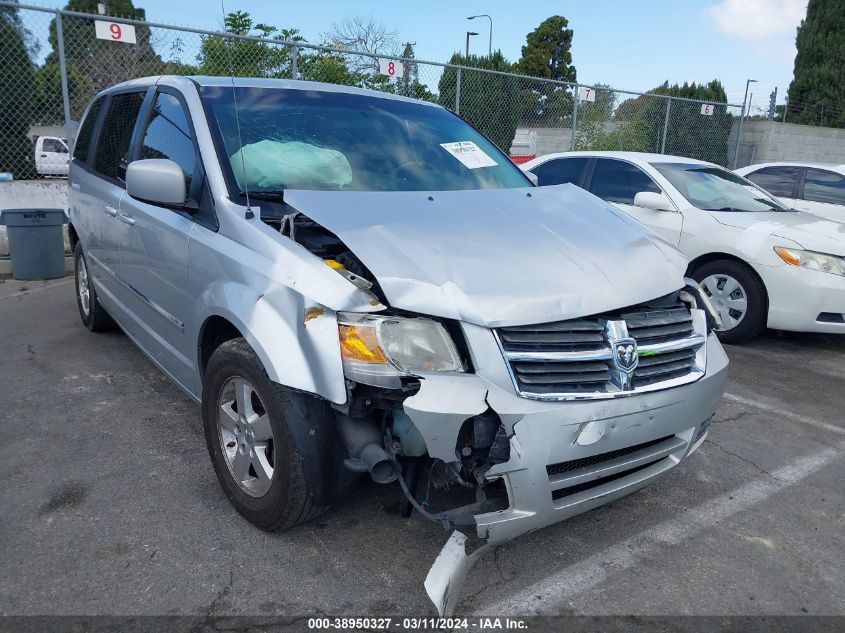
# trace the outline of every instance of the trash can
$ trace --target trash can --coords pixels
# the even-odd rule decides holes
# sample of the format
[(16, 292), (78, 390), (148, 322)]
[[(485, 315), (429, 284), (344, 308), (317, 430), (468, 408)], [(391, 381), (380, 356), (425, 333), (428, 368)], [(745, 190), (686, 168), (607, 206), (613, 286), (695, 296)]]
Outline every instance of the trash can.
[(0, 225), (6, 225), (7, 231), (12, 271), (12, 276), (18, 280), (36, 280), (62, 277), (65, 272), (63, 225), (68, 222), (67, 215), (63, 209), (7, 209), (0, 212)]

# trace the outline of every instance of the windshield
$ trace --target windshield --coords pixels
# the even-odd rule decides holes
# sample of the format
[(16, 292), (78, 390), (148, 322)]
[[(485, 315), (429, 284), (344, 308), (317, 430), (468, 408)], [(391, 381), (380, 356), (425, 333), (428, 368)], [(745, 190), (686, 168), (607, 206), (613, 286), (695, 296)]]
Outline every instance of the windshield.
[(764, 191), (741, 177), (721, 167), (698, 164), (672, 163), (651, 163), (693, 206), (710, 211), (755, 212), (787, 211), (789, 210)]
[(379, 191), (464, 190), (527, 187), (532, 185), (511, 160), (472, 127), (445, 109), (420, 103), (337, 92), (274, 88), (235, 87), (243, 148), (238, 139), (238, 125), (232, 87), (202, 87), (201, 91), (215, 135), (227, 159), (222, 161), (231, 179), (242, 193), (247, 187), (250, 194), (295, 189)]

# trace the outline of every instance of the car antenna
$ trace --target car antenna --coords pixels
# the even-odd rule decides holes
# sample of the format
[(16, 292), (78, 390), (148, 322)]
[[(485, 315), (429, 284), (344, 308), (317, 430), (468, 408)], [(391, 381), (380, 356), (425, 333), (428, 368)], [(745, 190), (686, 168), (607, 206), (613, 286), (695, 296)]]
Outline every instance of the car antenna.
[[(227, 61), (229, 69), (233, 100), (236, 120), (236, 125), (242, 170), (242, 174), (244, 182), (244, 192), (246, 199), (246, 207), (245, 218), (249, 220), (254, 218), (254, 214), (251, 207), (248, 186), (248, 182), (243, 151), (243, 145), (239, 120), (239, 113), (236, 90), (235, 86), (231, 52), (229, 49), (229, 43), (224, 41), (224, 46), (226, 50)], [(224, 28), (225, 30), (226, 14), (224, 0), (221, 0), (221, 10), (223, 14)]]

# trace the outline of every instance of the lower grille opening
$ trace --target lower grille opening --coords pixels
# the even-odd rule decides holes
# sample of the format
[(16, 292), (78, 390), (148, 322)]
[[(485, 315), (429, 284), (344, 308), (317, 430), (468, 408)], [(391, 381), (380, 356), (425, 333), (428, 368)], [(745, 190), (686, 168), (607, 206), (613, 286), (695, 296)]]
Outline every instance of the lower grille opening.
[(845, 323), (845, 315), (838, 313), (823, 312), (819, 314), (817, 318), (817, 322), (830, 323)]
[(550, 465), (546, 467), (549, 476), (560, 474), (578, 469), (596, 465), (624, 456), (632, 454), (644, 449), (658, 444), (674, 437), (674, 435), (670, 435), (636, 445), (587, 457), (577, 459)]
[(616, 473), (612, 475), (558, 490), (552, 492), (552, 499), (556, 500), (570, 496), (602, 485), (617, 480), (645, 469), (661, 461), (666, 458), (661, 458), (622, 472)]

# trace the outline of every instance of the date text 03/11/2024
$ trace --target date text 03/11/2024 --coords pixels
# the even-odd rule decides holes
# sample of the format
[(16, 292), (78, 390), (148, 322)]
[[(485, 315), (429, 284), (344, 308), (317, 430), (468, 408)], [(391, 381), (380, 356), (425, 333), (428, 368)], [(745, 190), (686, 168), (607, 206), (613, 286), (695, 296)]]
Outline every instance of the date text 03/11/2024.
[(483, 631), (506, 630), (523, 630), (529, 628), (524, 620), (518, 618), (498, 617), (458, 618), (414, 617), (397, 618), (385, 617), (351, 617), (321, 618), (309, 618), (307, 625), (309, 630), (357, 630), (361, 629), (378, 630), (472, 630)]

